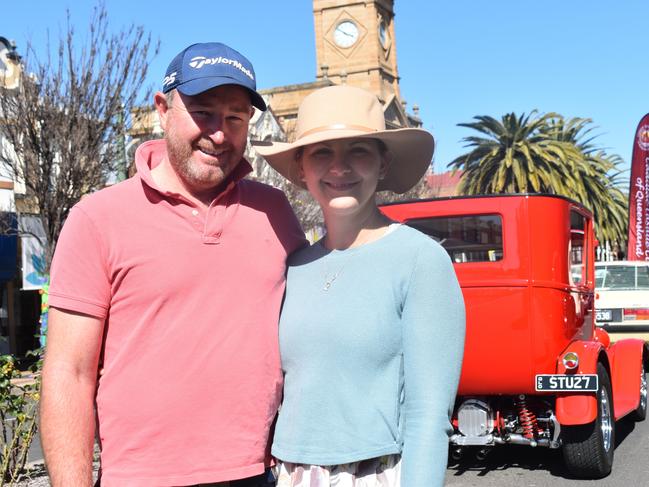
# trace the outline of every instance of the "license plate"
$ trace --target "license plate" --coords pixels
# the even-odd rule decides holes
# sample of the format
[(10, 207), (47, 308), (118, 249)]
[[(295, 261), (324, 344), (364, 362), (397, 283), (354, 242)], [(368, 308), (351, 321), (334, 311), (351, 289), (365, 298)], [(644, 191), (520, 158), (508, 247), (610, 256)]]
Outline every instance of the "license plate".
[(601, 322), (608, 322), (613, 321), (613, 311), (610, 309), (600, 309), (596, 310), (596, 321)]
[(587, 392), (596, 392), (598, 389), (598, 376), (595, 374), (577, 374), (573, 375), (555, 374), (537, 374), (535, 387), (536, 391), (545, 391), (568, 392), (574, 391)]

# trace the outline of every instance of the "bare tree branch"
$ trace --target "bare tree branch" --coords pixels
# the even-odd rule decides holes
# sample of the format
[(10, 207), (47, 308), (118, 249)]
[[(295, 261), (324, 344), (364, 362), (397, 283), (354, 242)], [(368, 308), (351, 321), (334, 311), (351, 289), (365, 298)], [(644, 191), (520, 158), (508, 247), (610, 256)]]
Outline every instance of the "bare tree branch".
[(12, 179), (25, 187), (24, 199), (40, 217), (48, 240), (46, 258), (48, 271), (55, 244), (70, 209), (83, 195), (102, 187), (116, 171), (126, 172), (126, 163), (122, 140), (130, 128), (132, 108), (149, 100), (151, 91), (144, 93), (142, 89), (151, 58), (157, 54), (159, 43), (154, 43), (143, 27), (133, 25), (114, 33), (110, 30), (105, 5), (99, 2), (94, 9), (86, 41), (80, 44), (67, 11), (67, 31), (60, 36), (55, 57), (47, 55), (44, 61), (39, 60), (32, 45), (28, 45), (24, 63), (24, 75), (17, 90), (0, 89), (0, 132), (6, 142), (0, 151), (0, 164)]

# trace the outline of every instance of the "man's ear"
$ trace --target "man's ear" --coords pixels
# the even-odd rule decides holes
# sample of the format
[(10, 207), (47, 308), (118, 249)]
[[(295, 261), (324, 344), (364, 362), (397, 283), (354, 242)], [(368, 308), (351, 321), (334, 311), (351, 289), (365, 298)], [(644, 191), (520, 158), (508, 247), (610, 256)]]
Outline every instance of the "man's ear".
[(163, 130), (166, 130), (166, 122), (168, 111), (170, 107), (167, 100), (167, 96), (161, 92), (157, 91), (154, 96), (154, 104), (159, 117), (160, 125)]

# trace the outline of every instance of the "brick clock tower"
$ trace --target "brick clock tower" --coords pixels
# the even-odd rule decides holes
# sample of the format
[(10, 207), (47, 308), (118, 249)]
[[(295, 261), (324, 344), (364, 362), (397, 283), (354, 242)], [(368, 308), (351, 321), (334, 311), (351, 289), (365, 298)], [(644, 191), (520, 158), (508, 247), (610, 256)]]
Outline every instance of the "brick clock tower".
[[(360, 87), (374, 93), (382, 103), (387, 128), (422, 127), (416, 104), (412, 106), (412, 113), (408, 112), (399, 88), (394, 23), (394, 0), (312, 0), (316, 50), (316, 80), (258, 90), (264, 97), (270, 109), (262, 113), (257, 111), (251, 122), (249, 133), (254, 140), (292, 140), (299, 106), (303, 98), (319, 88), (335, 85), (347, 85)], [(156, 113), (148, 108), (141, 111), (131, 134), (135, 140), (143, 140), (160, 131)], [(251, 148), (246, 157), (253, 163), (256, 177), (263, 177), (262, 172), (268, 167)]]
[(393, 95), (400, 100), (394, 28), (394, 19), (393, 0), (358, 1), (351, 0), (313, 0), (316, 48), (317, 70), (316, 78), (320, 80), (328, 78), (336, 84), (347, 84), (360, 87), (375, 93), (383, 103), (387, 102)]

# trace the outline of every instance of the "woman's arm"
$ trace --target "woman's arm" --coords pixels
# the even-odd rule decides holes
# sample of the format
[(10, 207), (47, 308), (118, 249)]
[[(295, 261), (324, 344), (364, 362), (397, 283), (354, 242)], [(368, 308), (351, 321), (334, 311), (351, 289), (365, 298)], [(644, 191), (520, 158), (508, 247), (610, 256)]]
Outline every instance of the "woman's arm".
[(402, 485), (409, 487), (433, 487), (443, 486), (448, 454), (448, 437), (452, 430), (450, 421), (460, 374), (464, 344), (465, 324), (464, 304), (461, 291), (450, 259), (442, 247), (431, 241), (420, 247), (413, 269), (402, 314), (405, 394), (404, 413), (404, 443), (402, 457)]

